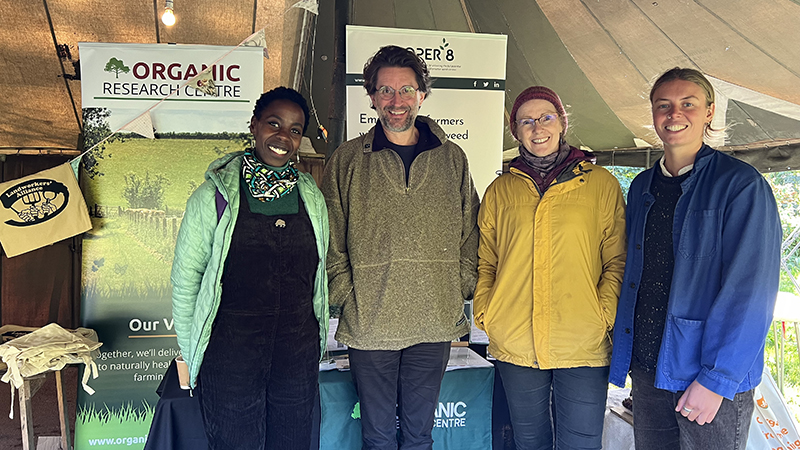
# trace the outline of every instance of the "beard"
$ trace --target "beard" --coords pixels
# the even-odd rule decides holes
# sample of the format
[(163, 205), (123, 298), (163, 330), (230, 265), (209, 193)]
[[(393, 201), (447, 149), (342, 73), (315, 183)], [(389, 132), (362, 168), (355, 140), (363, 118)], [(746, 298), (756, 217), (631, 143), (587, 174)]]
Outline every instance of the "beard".
[(409, 130), (413, 125), (417, 114), (414, 107), (408, 107), (408, 113), (402, 121), (399, 119), (392, 116), (388, 108), (378, 110), (378, 117), (384, 129), (392, 132), (399, 133)]

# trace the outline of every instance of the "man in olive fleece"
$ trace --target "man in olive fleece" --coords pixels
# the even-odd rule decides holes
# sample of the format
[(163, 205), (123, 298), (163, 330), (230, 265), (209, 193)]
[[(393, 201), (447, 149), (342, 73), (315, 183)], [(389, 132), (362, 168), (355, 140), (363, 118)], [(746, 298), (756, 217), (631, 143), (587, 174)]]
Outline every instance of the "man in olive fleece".
[(447, 140), (444, 132), (432, 119), (416, 116), (430, 89), (430, 77), (425, 63), (411, 51), (395, 46), (382, 47), (364, 67), (365, 88), (380, 121), (367, 133), (342, 144), (328, 161), (322, 187), (328, 207), (331, 237), (327, 266), (330, 282), (331, 313), (340, 318), (336, 339), (349, 346), (350, 365), (361, 405), (363, 449), (398, 449), (395, 414), (400, 418), (400, 449), (431, 449), (433, 420), (441, 382), (449, 356), (450, 341), (468, 333), (469, 323), (464, 313), (463, 300), (472, 296), (476, 282), (478, 234), (477, 217), (479, 202), (469, 171), (466, 155), (459, 146)]

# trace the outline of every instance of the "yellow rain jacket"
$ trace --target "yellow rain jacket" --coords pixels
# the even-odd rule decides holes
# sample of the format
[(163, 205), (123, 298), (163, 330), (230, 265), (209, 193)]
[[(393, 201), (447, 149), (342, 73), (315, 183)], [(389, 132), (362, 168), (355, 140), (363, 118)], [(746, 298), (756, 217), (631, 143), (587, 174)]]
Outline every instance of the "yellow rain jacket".
[(624, 201), (618, 181), (605, 169), (585, 160), (565, 170), (541, 196), (531, 177), (516, 168), (496, 179), (485, 192), (479, 215), (480, 235), (478, 281), (474, 297), (475, 323), (490, 336), (489, 352), (499, 360), (521, 366), (549, 369), (586, 366), (597, 367), (610, 364), (611, 337), (624, 270), (626, 246)]

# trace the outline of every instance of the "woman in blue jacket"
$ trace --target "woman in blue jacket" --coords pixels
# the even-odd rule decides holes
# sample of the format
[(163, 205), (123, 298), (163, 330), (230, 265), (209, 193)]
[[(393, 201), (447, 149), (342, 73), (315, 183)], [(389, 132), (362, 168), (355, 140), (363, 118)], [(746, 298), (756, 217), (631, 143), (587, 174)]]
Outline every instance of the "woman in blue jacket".
[(190, 372), (190, 385), (198, 395), (210, 449), (310, 449), (312, 414), (318, 383), (318, 362), (326, 341), (328, 318), (327, 279), (324, 265), (328, 244), (328, 223), (325, 202), (311, 175), (297, 172), (292, 162), (309, 121), (309, 110), (304, 98), (294, 90), (280, 87), (262, 95), (257, 102), (250, 125), (254, 146), (243, 153), (229, 154), (211, 164), (204, 183), (189, 198), (178, 237), (172, 273), (174, 322), (179, 345)]
[(622, 387), (629, 372), (632, 380), (635, 443), (637, 448), (682, 449), (745, 449), (753, 406), (753, 390), (761, 380), (765, 338), (771, 323), (779, 282), (780, 249), (782, 234), (776, 203), (766, 179), (751, 166), (704, 144), (703, 137), (713, 132), (714, 92), (708, 80), (695, 69), (673, 68), (658, 78), (650, 93), (654, 127), (664, 146), (664, 156), (656, 165), (637, 176), (629, 189), (627, 211), (628, 257), (616, 319), (610, 381)]

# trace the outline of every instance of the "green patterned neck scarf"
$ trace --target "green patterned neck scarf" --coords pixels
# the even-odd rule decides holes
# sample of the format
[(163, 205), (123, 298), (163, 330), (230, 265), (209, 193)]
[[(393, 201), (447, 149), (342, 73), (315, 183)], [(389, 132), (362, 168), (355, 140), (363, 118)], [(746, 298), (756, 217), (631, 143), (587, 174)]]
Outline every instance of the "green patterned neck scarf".
[(293, 190), (298, 180), (299, 176), (297, 169), (294, 167), (294, 163), (290, 160), (285, 168), (274, 170), (258, 160), (253, 153), (253, 149), (247, 149), (244, 155), (242, 167), (242, 176), (252, 196), (261, 201), (273, 201), (284, 196)]

